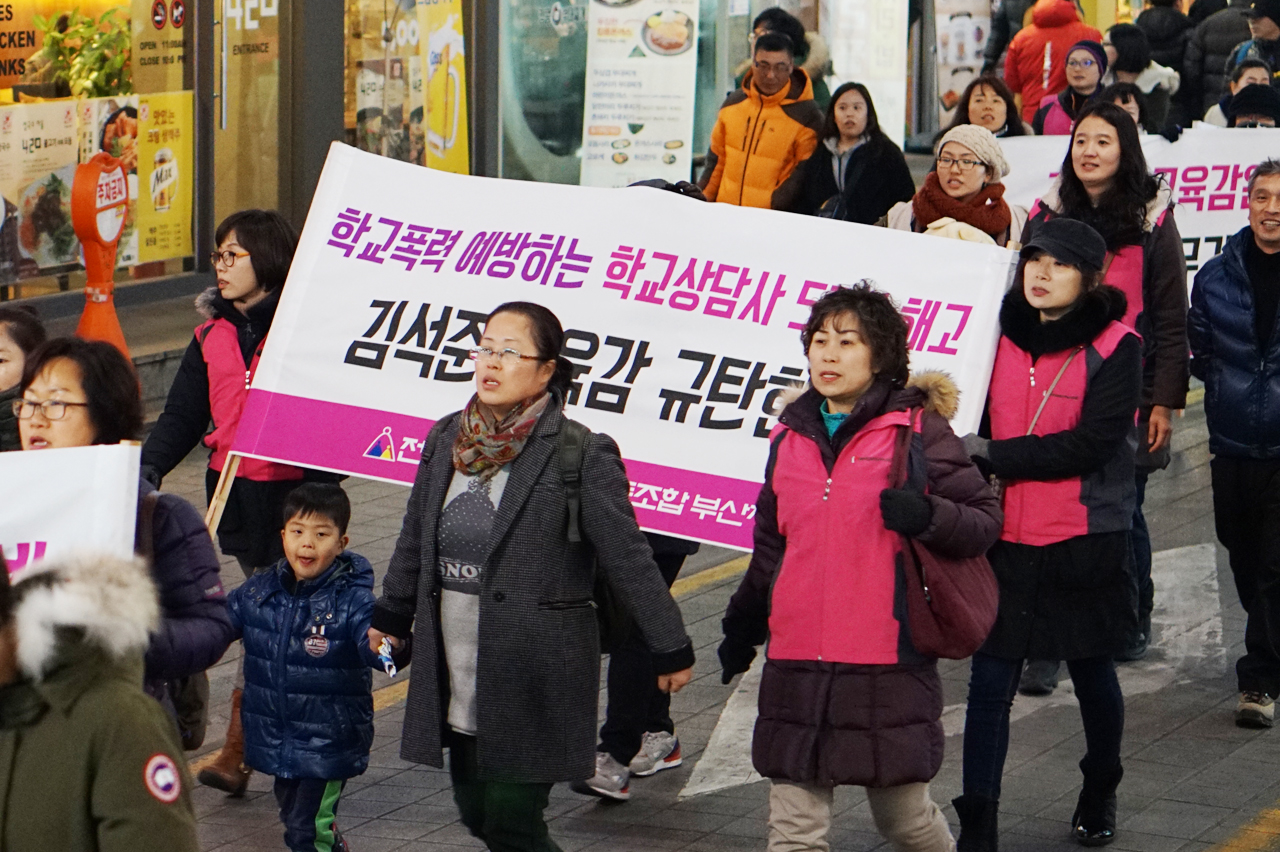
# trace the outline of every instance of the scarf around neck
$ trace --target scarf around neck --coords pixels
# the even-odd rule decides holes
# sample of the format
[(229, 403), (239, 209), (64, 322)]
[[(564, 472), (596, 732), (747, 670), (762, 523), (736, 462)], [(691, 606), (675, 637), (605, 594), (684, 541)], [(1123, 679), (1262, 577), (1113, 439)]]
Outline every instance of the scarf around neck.
[(962, 202), (947, 195), (941, 187), (937, 172), (929, 172), (924, 184), (914, 197), (912, 203), (916, 222), (923, 228), (941, 218), (949, 217), (972, 226), (993, 237), (1001, 235), (1011, 226), (1011, 212), (1003, 197), (1005, 187), (1003, 183), (996, 183), (985, 186), (970, 202)]
[(541, 396), (528, 399), (518, 405), (500, 421), (484, 406), (480, 405), (478, 396), (473, 396), (459, 417), (458, 433), (452, 448), (453, 467), (460, 473), (488, 478), (496, 474), (500, 468), (517, 457), (552, 398), (552, 394), (544, 392)]

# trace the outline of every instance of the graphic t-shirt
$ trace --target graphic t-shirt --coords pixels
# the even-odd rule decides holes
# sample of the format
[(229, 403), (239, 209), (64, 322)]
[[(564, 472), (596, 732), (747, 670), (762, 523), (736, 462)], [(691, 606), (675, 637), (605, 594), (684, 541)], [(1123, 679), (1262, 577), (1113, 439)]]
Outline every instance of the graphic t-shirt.
[(451, 691), (446, 719), (451, 728), (461, 733), (474, 735), (476, 731), (475, 690), (479, 628), (480, 599), (485, 548), (508, 477), (508, 470), (505, 466), (489, 479), (454, 471), (437, 526), (437, 569), (441, 584), (441, 626)]

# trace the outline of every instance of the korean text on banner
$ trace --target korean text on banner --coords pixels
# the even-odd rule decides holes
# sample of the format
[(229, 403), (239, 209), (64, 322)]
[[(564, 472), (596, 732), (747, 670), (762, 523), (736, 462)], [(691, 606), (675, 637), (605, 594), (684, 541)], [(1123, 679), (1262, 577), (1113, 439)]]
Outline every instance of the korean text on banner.
[(460, 174), (470, 174), (465, 55), (461, 0), (417, 0), (417, 11), (420, 31), (419, 44), (423, 53), (425, 106), (426, 165), (430, 168)]
[[(1226, 238), (1248, 224), (1248, 181), (1259, 162), (1276, 151), (1274, 129), (1223, 129), (1199, 126), (1183, 133), (1178, 142), (1171, 143), (1156, 134), (1140, 137), (1148, 166), (1171, 191), (1177, 225), (1186, 252), (1189, 288), (1196, 271), (1220, 252)], [(1004, 180), (1006, 201), (1032, 207), (1059, 174), (1070, 144), (1070, 136), (1002, 138), (1001, 145), (1012, 170)]]
[(91, 552), (125, 558), (133, 556), (139, 485), (140, 445), (133, 443), (25, 452), (0, 453), (0, 479), (9, 495), (17, 495), (18, 499), (7, 499), (0, 517), (0, 544), (11, 572), (43, 558), (62, 558), (70, 554)]
[(553, 309), (568, 332), (565, 353), (576, 369), (567, 414), (619, 441), (641, 527), (749, 550), (755, 504), (783, 391), (805, 379), (806, 360), (798, 337), (811, 305), (829, 288), (867, 278), (894, 295), (910, 322), (911, 366), (949, 371), (963, 390), (956, 431), (973, 431), (979, 423), (998, 336), (998, 308), (1014, 268), (1014, 253), (1000, 248), (776, 212), (703, 203), (652, 189), (602, 189), (461, 176), (419, 168), (333, 144), (233, 445), (235, 453), (392, 481), (411, 483), (432, 421), (464, 406), (475, 390), (470, 348), (478, 345), (487, 313), (506, 300), (531, 300)]
[[(597, 2), (587, 4), (587, 61), (580, 185), (618, 188), (640, 180), (663, 178), (672, 182), (691, 179), (698, 31), (699, 0), (642, 0), (634, 5), (613, 5)], [(553, 6), (551, 25), (558, 27), (574, 23), (565, 19), (570, 13), (583, 11), (581, 6)]]
[(193, 253), (192, 213), (193, 137), (192, 93), (188, 91), (140, 96), (138, 109), (139, 129), (138, 165), (140, 189), (138, 203), (139, 263), (187, 256)]

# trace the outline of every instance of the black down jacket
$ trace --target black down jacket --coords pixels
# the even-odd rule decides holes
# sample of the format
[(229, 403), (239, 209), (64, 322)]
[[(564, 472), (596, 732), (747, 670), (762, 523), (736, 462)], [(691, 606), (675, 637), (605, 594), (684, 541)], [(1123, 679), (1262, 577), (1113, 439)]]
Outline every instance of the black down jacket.
[(1218, 101), (1227, 89), (1226, 65), (1235, 47), (1250, 38), (1250, 32), (1245, 14), (1249, 5), (1248, 0), (1234, 0), (1230, 7), (1214, 14), (1197, 26), (1188, 41), (1184, 57), (1181, 95), (1190, 113), (1186, 118), (1199, 118)]

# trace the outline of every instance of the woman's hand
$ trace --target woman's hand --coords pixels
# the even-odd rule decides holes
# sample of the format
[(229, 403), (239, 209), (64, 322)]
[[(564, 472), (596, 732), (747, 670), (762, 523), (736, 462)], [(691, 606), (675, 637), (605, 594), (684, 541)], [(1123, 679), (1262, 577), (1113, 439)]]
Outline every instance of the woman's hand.
[(682, 688), (689, 683), (692, 677), (692, 668), (688, 668), (669, 674), (659, 675), (657, 679), (657, 685), (659, 690), (666, 693), (673, 694), (677, 692)]
[(389, 641), (394, 652), (400, 651), (404, 645), (404, 641), (395, 637), (373, 628), (369, 628), (367, 635), (370, 649), (376, 654), (380, 652), (380, 647), (381, 643), (384, 638)]
[(1172, 430), (1171, 418), (1172, 414), (1172, 409), (1166, 406), (1154, 405), (1150, 414), (1147, 438), (1150, 453), (1155, 453), (1167, 446), (1171, 438)]

